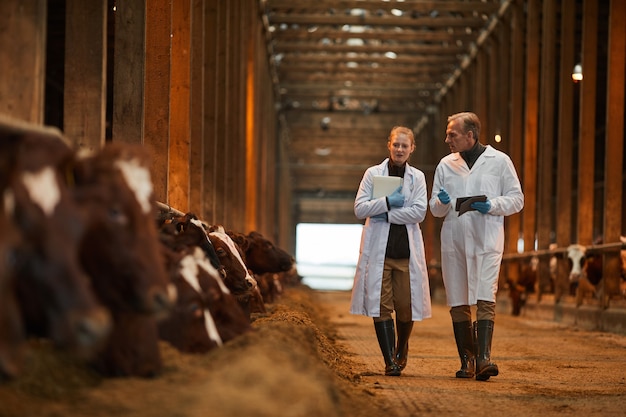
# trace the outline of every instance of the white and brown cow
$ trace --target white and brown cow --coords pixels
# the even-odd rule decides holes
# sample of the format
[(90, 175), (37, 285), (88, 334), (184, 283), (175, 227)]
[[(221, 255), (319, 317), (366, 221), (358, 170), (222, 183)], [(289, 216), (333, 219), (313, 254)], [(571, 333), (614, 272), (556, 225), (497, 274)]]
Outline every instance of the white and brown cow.
[(248, 268), (252, 270), (254, 274), (259, 274), (290, 271), (294, 266), (294, 259), (291, 255), (281, 248), (277, 246), (259, 232), (253, 231), (247, 234), (233, 231), (227, 231), (227, 233), (242, 250), (244, 254), (244, 260)]
[(105, 347), (93, 362), (94, 367), (104, 374), (111, 376), (153, 376), (161, 372), (162, 364), (158, 347), (157, 316), (166, 313), (173, 305), (175, 291), (166, 272), (154, 217), (155, 204), (147, 151), (142, 146), (125, 144), (109, 144), (94, 153), (79, 154), (74, 162), (70, 183), (75, 200), (84, 212), (87, 220), (80, 250), (81, 264), (90, 277), (95, 294), (111, 313), (114, 325)]
[[(602, 253), (588, 251), (586, 246), (578, 244), (572, 244), (567, 249), (567, 255), (571, 265), (571, 269), (569, 277), (571, 283), (575, 289), (576, 305), (581, 305), (584, 297), (588, 294), (597, 297), (601, 294), (601, 288), (604, 284), (603, 275), (603, 257)], [(615, 265), (616, 268), (620, 268), (620, 274), (622, 278), (620, 291), (626, 296), (625, 289), (624, 278), (626, 275), (626, 250), (622, 249), (620, 253), (620, 265)], [(625, 238), (619, 237), (623, 244)]]
[(9, 222), (15, 226), (20, 237), (18, 246), (14, 248), (13, 274), (15, 278), (15, 295), (26, 336), (48, 337), (58, 346), (69, 350), (74, 354), (84, 358), (91, 357), (100, 347), (110, 328), (110, 320), (108, 312), (98, 301), (92, 291), (90, 282), (81, 265), (78, 254), (81, 241), (84, 235), (85, 219), (65, 181), (68, 163), (74, 153), (57, 128), (48, 128), (0, 117), (0, 191), (3, 197), (3, 211)]
[(176, 303), (167, 317), (158, 322), (159, 338), (168, 342), (181, 351), (192, 353), (203, 353), (220, 346), (237, 336), (249, 331), (251, 327), (248, 317), (223, 282), (220, 274), (211, 264), (203, 250), (198, 245), (176, 250), (164, 247), (171, 279), (176, 286), (178, 295)]
[(215, 249), (221, 264), (225, 270), (225, 276), (224, 281), (226, 285), (237, 299), (244, 310), (249, 316), (251, 312), (265, 312), (263, 298), (257, 282), (250, 272), (243, 259), (243, 253), (239, 247), (225, 231), (223, 227), (218, 225), (211, 227), (208, 235)]

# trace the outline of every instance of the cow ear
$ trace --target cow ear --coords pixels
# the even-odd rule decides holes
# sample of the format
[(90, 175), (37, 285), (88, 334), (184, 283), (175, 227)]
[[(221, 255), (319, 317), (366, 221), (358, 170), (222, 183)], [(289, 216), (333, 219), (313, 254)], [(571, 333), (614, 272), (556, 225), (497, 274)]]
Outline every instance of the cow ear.
[(229, 233), (229, 234), (231, 238), (241, 249), (244, 253), (248, 250), (249, 246), (248, 240), (244, 235), (236, 233)]

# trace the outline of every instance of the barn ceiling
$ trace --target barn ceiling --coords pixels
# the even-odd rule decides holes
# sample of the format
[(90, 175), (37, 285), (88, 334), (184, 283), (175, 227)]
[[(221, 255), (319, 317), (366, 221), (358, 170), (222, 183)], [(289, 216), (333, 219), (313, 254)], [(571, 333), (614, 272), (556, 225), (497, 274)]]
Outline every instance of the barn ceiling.
[(386, 155), (386, 138), (392, 126), (401, 124), (417, 128), (437, 106), (438, 101), (474, 55), (477, 47), (496, 21), (500, 10), (509, 2), (504, 0), (395, 0), (261, 0), (264, 10), (263, 18), (269, 34), (268, 45), (283, 130), (283, 139), (286, 143), (293, 185), (293, 201), (298, 222), (357, 222), (352, 207), (358, 185), (365, 168), (381, 161)]

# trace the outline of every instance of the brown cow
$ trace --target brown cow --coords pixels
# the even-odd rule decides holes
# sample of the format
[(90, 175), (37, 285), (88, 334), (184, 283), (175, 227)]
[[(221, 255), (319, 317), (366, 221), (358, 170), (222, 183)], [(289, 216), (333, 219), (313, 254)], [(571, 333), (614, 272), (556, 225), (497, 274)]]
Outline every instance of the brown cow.
[(257, 288), (257, 282), (249, 272), (247, 267), (243, 260), (243, 254), (240, 248), (225, 232), (222, 226), (209, 228), (210, 231), (208, 235), (215, 249), (221, 264), (225, 271), (224, 283), (236, 298), (245, 312), (249, 315), (251, 311), (250, 300), (260, 294)]
[(181, 351), (193, 353), (200, 353), (208, 351), (250, 330), (250, 320), (223, 282), (219, 273), (211, 264), (202, 249), (197, 246), (190, 246), (184, 249), (176, 251), (168, 249), (169, 253), (167, 257), (172, 281), (176, 286), (178, 295), (177, 303), (167, 317), (159, 322), (159, 334), (162, 339), (167, 341)]
[(58, 346), (69, 349), (76, 355), (86, 358), (92, 356), (101, 345), (110, 328), (109, 314), (98, 302), (91, 289), (90, 283), (79, 262), (78, 249), (83, 235), (84, 219), (64, 181), (66, 166), (73, 152), (57, 129), (38, 126), (0, 117), (0, 190), (3, 196), (4, 212), (19, 231), (21, 244), (16, 248), (15, 279), (15, 292), (26, 334), (51, 339)]
[(228, 231), (227, 233), (242, 250), (245, 256), (244, 260), (247, 266), (256, 274), (261, 274), (271, 272), (282, 272), (291, 270), (294, 264), (294, 258), (284, 250), (276, 246), (261, 234), (257, 232), (253, 231), (246, 235), (238, 232)]
[(155, 204), (147, 154), (143, 147), (121, 144), (109, 144), (97, 152), (78, 157), (75, 162), (72, 181), (75, 200), (87, 214), (86, 232), (81, 244), (80, 257), (83, 266), (90, 276), (95, 293), (112, 314), (114, 326), (105, 348), (94, 362), (94, 366), (104, 374), (114, 376), (154, 376), (160, 372), (162, 365), (159, 353), (157, 328), (155, 315), (167, 312), (173, 304), (174, 289), (169, 280), (162, 257), (162, 250), (153, 216)]

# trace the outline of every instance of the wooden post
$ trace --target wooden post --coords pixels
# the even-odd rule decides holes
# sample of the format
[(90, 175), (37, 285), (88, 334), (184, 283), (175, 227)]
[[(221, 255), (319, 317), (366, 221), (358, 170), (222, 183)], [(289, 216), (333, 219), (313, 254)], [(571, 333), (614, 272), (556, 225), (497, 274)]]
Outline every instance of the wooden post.
[(205, 4), (204, 0), (193, 0), (191, 14), (191, 52), (190, 56), (191, 68), (190, 129), (190, 145), (189, 178), (190, 183), (189, 196), (189, 209), (201, 219), (205, 218), (203, 203), (203, 195), (205, 191), (203, 171), (204, 167), (204, 134), (205, 130), (204, 109), (204, 102), (206, 97), (204, 87), (204, 54), (205, 28), (204, 24)]
[[(522, 179), (523, 120), (520, 116), (523, 112), (524, 43), (525, 21), (522, 6), (518, 1), (511, 5), (510, 35), (510, 67), (509, 86), (510, 96), (508, 132), (509, 154), (520, 178)], [(522, 234), (522, 216), (526, 217), (525, 208), (522, 213), (507, 217), (505, 225), (507, 231), (505, 247), (508, 247), (511, 252), (517, 252), (518, 241)], [(508, 263), (507, 276), (514, 284), (519, 280), (519, 270), (514, 263)], [(525, 184), (521, 183), (525, 192), (526, 194)]]
[(217, 50), (218, 46), (218, 8), (220, 4), (220, 0), (206, 0), (204, 15), (205, 38), (204, 47), (204, 82), (203, 86), (204, 96), (204, 108), (203, 115), (205, 128), (203, 134), (203, 183), (204, 187), (203, 200), (203, 218), (210, 223), (215, 223), (217, 173), (216, 162), (217, 156), (217, 96), (216, 92), (217, 86), (218, 60)]
[(578, 161), (578, 195), (576, 207), (578, 208), (577, 227), (577, 242), (586, 246), (593, 242), (594, 208), (594, 172), (596, 103), (597, 53), (598, 6), (597, 0), (583, 0), (582, 65), (584, 78), (581, 82), (580, 115), (580, 125)]
[(191, 0), (177, 0), (172, 2), (171, 65), (170, 94), (169, 155), (167, 186), (168, 204), (184, 212), (189, 212), (190, 162), (190, 135), (191, 129), (190, 120), (191, 48)]
[[(556, 242), (558, 247), (563, 248), (573, 242), (572, 206), (573, 190), (573, 172), (572, 168), (574, 129), (574, 85), (570, 75), (575, 64), (575, 42), (562, 42), (561, 49), (559, 80), (559, 99), (557, 141), (557, 170), (558, 174), (556, 188)], [(569, 293), (568, 266), (568, 260), (563, 255), (557, 258), (557, 273), (554, 287), (556, 303), (560, 302), (561, 298)], [(569, 2), (562, 2), (561, 9), (561, 39), (574, 39), (575, 35), (576, 13), (576, 7)]]
[(65, 70), (64, 93), (64, 125), (63, 129), (66, 136), (76, 147), (93, 151), (100, 149), (105, 144), (106, 122), (107, 16), (107, 0), (86, 1), (82, 0), (66, 0)]
[[(556, 143), (555, 126), (556, 111), (554, 98), (556, 93), (555, 78), (556, 69), (557, 19), (555, 0), (544, 0), (542, 16), (541, 81), (539, 111), (538, 169), (538, 177), (542, 179), (538, 184), (537, 213), (537, 249), (548, 249), (551, 242), (555, 216), (554, 209), (555, 204), (553, 179), (557, 176), (554, 164), (554, 148)], [(552, 284), (549, 271), (549, 258), (541, 258), (538, 266), (539, 270), (537, 282), (538, 299), (545, 292), (552, 292)]]
[(146, 0), (128, 0), (116, 3), (115, 22), (115, 44), (114, 57), (112, 135), (112, 141), (117, 142), (142, 144), (144, 139), (144, 73), (146, 69), (146, 50), (145, 45), (146, 17)]
[(539, 0), (528, 0), (528, 16), (526, 36), (526, 67), (525, 71), (526, 79), (524, 138), (524, 149), (523, 182), (525, 200), (523, 224), (524, 236), (524, 251), (532, 251), (535, 247), (536, 232), (537, 186), (537, 142), (539, 111), (538, 107), (539, 95), (540, 51), (540, 25), (541, 19), (540, 15), (541, 9)]
[[(606, 145), (604, 180), (604, 234), (605, 242), (619, 242), (620, 234), (622, 230), (622, 194), (624, 178), (618, 174), (623, 172), (624, 132), (624, 114), (626, 59), (626, 27), (624, 23), (626, 16), (626, 3), (622, 1), (611, 1), (609, 19), (607, 94)], [(619, 252), (605, 253), (603, 265), (604, 290), (607, 297), (619, 294), (620, 282), (621, 278), (619, 272), (621, 268)], [(608, 308), (608, 302), (603, 305)]]

